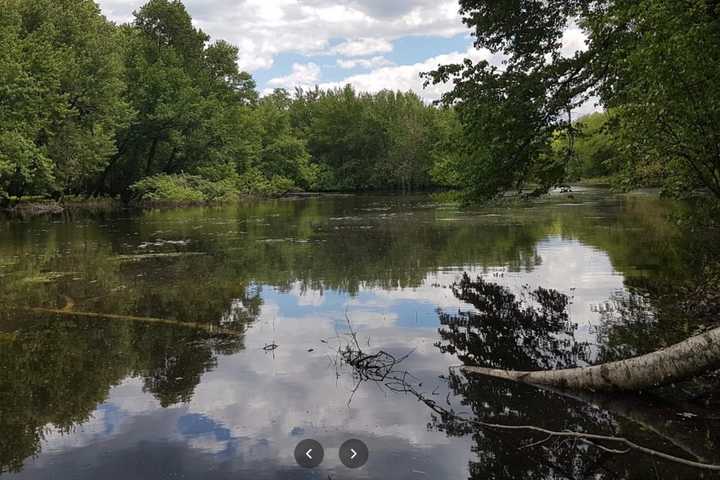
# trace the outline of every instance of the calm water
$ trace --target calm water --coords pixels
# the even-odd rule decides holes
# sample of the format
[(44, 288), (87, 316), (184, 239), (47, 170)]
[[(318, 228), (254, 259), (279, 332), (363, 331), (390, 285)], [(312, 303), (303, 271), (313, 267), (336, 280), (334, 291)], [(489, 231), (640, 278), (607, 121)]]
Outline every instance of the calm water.
[[(618, 435), (685, 458), (720, 464), (720, 424), (717, 405), (658, 395), (579, 398), (489, 379), (450, 375), (448, 367), (462, 362), (511, 368), (541, 368), (584, 364), (642, 353), (679, 340), (696, 331), (697, 317), (678, 305), (677, 292), (684, 283), (693, 284), (720, 243), (711, 235), (677, 223), (685, 208), (647, 195), (613, 196), (603, 191), (587, 191), (514, 208), (464, 210), (426, 197), (357, 196), (268, 201), (234, 207), (81, 214), (0, 222), (0, 473), (8, 479), (225, 479), (300, 478), (304, 479), (697, 478), (700, 472), (637, 454), (609, 454), (583, 443), (550, 441), (527, 448), (543, 436), (474, 429), (440, 412), (449, 410), (496, 423), (524, 424)], [(348, 344), (349, 321), (364, 352), (384, 351), (405, 359), (399, 367), (410, 374), (415, 391), (445, 409), (438, 412), (412, 394), (396, 392), (382, 383), (362, 381), (338, 359), (337, 349)], [(292, 455), (296, 444), (305, 438), (313, 438), (325, 445), (325, 463), (314, 471), (298, 468)], [(338, 459), (338, 447), (349, 438), (363, 439), (371, 451), (366, 467), (350, 471)], [(450, 288), (465, 273), (483, 277), (496, 296), (483, 305)], [(539, 287), (567, 294), (567, 309), (550, 312), (538, 307), (534, 316), (526, 315)]]

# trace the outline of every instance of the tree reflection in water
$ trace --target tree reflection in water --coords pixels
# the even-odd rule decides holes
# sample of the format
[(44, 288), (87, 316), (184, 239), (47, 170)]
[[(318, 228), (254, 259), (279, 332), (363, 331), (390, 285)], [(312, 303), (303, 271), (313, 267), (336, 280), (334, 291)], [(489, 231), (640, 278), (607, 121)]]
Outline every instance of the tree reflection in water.
[[(215, 367), (218, 355), (238, 352), (244, 348), (244, 334), (259, 312), (261, 302), (260, 293), (237, 285), (232, 293), (241, 297), (234, 299), (226, 298), (225, 305), (232, 304), (231, 308), (214, 312), (207, 324), (222, 327), (222, 333), (183, 326), (180, 320), (176, 326), (129, 321), (90, 319), (68, 315), (40, 315), (28, 313), (19, 319), (17, 311), (0, 313), (0, 325), (22, 325), (10, 334), (0, 334), (0, 472), (21, 471), (24, 460), (39, 453), (42, 441), (50, 430), (68, 433), (89, 420), (98, 405), (106, 400), (111, 388), (128, 377), (142, 378), (144, 391), (152, 393), (163, 407), (190, 401), (202, 375)], [(208, 309), (207, 302), (201, 308)]]
[(539, 288), (532, 291), (525, 287), (519, 299), (507, 288), (479, 278), (473, 282), (466, 273), (460, 281), (452, 287), (453, 294), (459, 299), (474, 306), (476, 311), (459, 312), (455, 315), (440, 312), (440, 322), (445, 327), (438, 330), (442, 340), (437, 345), (442, 352), (454, 354), (466, 365), (521, 370), (564, 368), (575, 366), (585, 355), (586, 345), (575, 341), (574, 336), (576, 325), (570, 322), (567, 311), (570, 299), (560, 292)]
[[(434, 409), (430, 427), (451, 436), (471, 435), (474, 442), (472, 449), (477, 458), (469, 463), (470, 479), (553, 478), (643, 478), (655, 467), (652, 460), (632, 452), (617, 454), (583, 441), (544, 437), (538, 434), (484, 428), (466, 420), (471, 417), (482, 422), (506, 425), (529, 425), (556, 431), (570, 431), (629, 437), (638, 443), (693, 459), (716, 460), (718, 456), (695, 439), (697, 434), (716, 445), (706, 422), (672, 423), (672, 409), (639, 397), (573, 396), (502, 380), (478, 376), (466, 376), (452, 369), (448, 379), (449, 391), (458, 397), (461, 405), (452, 405), (452, 410)], [(519, 298), (506, 288), (480, 279), (473, 281), (466, 274), (452, 289), (457, 298), (472, 305), (475, 309), (454, 314), (439, 313), (442, 326), (439, 331), (442, 340), (436, 344), (440, 351), (456, 356), (463, 364), (497, 368), (527, 370), (571, 367), (587, 362), (587, 345), (574, 340), (575, 327), (567, 315), (568, 297), (558, 292), (540, 288), (531, 291), (525, 287)], [(696, 478), (700, 472), (677, 465), (662, 465), (659, 478)], [(457, 415), (458, 410), (469, 415)], [(710, 455), (703, 458), (698, 452)]]

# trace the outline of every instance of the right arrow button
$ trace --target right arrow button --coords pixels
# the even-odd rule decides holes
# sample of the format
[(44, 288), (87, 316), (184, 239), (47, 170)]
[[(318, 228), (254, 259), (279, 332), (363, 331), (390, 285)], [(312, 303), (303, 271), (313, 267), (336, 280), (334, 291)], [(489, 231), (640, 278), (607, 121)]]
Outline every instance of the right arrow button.
[(355, 439), (344, 442), (339, 451), (340, 461), (347, 467), (353, 469), (362, 467), (368, 461), (369, 453), (367, 446), (362, 441)]

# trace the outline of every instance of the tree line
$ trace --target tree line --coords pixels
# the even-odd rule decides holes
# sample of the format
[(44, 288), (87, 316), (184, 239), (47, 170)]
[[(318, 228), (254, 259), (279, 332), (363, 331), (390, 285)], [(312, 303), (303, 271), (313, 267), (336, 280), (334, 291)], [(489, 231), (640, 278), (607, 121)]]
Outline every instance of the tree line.
[(297, 189), (320, 190), (418, 189), (432, 186), (431, 169), (453, 127), (453, 111), (428, 105), (413, 93), (384, 91), (373, 95), (357, 92), (351, 88), (288, 92), (282, 89), (261, 98), (250, 74), (239, 70), (236, 61), (239, 49), (222, 40), (215, 41), (196, 27), (181, 1), (151, 0), (134, 13), (134, 21), (120, 26), (106, 20), (92, 0), (3, 0), (0, 16), (0, 89), (0, 197), (100, 195), (178, 200), (213, 200), (243, 192), (263, 194)]
[[(453, 87), (437, 105), (429, 105), (414, 93), (383, 91), (372, 95), (352, 89), (277, 91), (261, 97), (252, 76), (237, 67), (238, 48), (222, 40), (214, 40), (195, 26), (180, 0), (151, 0), (135, 12), (132, 22), (120, 25), (107, 21), (93, 0), (2, 0), (0, 15), (0, 204), (19, 197), (105, 196), (145, 200), (204, 201), (234, 198), (239, 194), (268, 195), (296, 190), (319, 191), (415, 190), (441, 187), (462, 190), (470, 200), (488, 200), (514, 190), (539, 194), (578, 178), (606, 177), (617, 187), (657, 186), (676, 196), (702, 187), (720, 197), (720, 57), (720, 5), (710, 0), (620, 2), (615, 0), (493, 2), (486, 0), (460, 0), (460, 14), (474, 35), (476, 47), (488, 49), (506, 59), (501, 66), (484, 61), (442, 66), (426, 75), (427, 82), (453, 82)], [(572, 55), (563, 53), (562, 36), (574, 24), (587, 35), (586, 47)], [(596, 98), (605, 110), (582, 119), (573, 118), (572, 111)]]

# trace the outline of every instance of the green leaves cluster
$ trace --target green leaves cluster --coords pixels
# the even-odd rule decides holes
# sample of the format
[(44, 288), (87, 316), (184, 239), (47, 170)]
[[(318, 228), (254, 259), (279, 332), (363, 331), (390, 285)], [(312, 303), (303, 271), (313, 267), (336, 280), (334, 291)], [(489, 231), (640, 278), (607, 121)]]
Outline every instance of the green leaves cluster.
[(51, 194), (83, 191), (115, 151), (115, 133), (130, 121), (131, 111), (124, 95), (122, 54), (118, 47), (118, 31), (101, 16), (97, 6), (92, 1), (58, 0), (3, 0), (0, 10), (0, 90), (0, 195)]
[[(497, 60), (444, 66), (426, 76), (429, 82), (455, 81), (454, 89), (442, 99), (457, 109), (465, 135), (463, 160), (457, 163), (459, 183), (476, 199), (489, 199), (511, 189), (534, 186), (540, 193), (574, 175), (616, 174), (624, 186), (656, 184), (675, 194), (701, 187), (720, 197), (720, 81), (720, 6), (714, 0), (689, 0), (670, 2), (659, 0), (584, 0), (514, 1), (460, 0), (460, 12), (475, 38), (475, 47), (489, 49)], [(598, 170), (597, 165), (578, 166), (576, 159), (577, 128), (570, 113), (585, 102), (597, 100), (612, 113), (613, 119), (603, 133), (606, 151), (599, 153), (600, 145), (584, 146), (597, 151), (592, 154), (616, 159)], [(563, 52), (563, 33), (573, 25), (578, 27), (587, 35), (586, 48), (571, 55)], [(548, 146), (562, 138), (566, 145), (562, 155), (549, 152)]]
[(431, 170), (435, 162), (445, 157), (446, 153), (442, 147), (447, 141), (450, 130), (446, 126), (451, 120), (449, 112), (425, 105), (416, 94), (384, 91), (375, 94), (359, 93), (349, 86), (344, 88), (326, 91), (298, 91), (290, 109), (293, 127), (300, 137), (307, 139), (308, 150), (318, 169), (317, 187), (322, 190), (410, 190), (429, 187), (435, 184), (431, 176)]
[(453, 114), (424, 104), (416, 95), (397, 93), (359, 94), (349, 87), (337, 90), (288, 93), (282, 89), (260, 99), (253, 77), (237, 68), (238, 49), (223, 40), (215, 41), (193, 25), (191, 17), (179, 0), (151, 0), (135, 12), (132, 23), (118, 26), (106, 20), (93, 0), (3, 0), (0, 12), (0, 146), (0, 200), (24, 196), (103, 195), (149, 201), (192, 202), (226, 199), (242, 194), (278, 194), (293, 190), (324, 190), (415, 189), (435, 185), (430, 173), (436, 161), (444, 159)]

